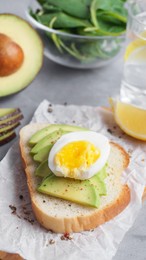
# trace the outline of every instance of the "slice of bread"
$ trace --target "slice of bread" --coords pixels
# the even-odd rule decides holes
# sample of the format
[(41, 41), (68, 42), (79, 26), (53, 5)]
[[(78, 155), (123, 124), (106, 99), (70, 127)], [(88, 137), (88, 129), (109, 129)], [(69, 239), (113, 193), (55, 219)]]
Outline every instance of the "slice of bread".
[(36, 191), (36, 188), (40, 179), (34, 176), (34, 172), (36, 168), (36, 164), (33, 160), (30, 154), (30, 148), (28, 142), (31, 136), (37, 131), (41, 129), (47, 125), (45, 124), (33, 124), (25, 126), (21, 129), (20, 134), (20, 144), (21, 156), (24, 163), (25, 172), (26, 172), (28, 188), (30, 193), (32, 208), (37, 219), (40, 224), (47, 229), (51, 230), (55, 232), (62, 233), (78, 232), (93, 229), (98, 226), (113, 218), (123, 210), (128, 204), (130, 200), (130, 191), (127, 185), (122, 185), (121, 180), (121, 175), (124, 169), (128, 166), (129, 162), (129, 157), (123, 148), (116, 144), (111, 142), (111, 150), (110, 155), (108, 161), (108, 176), (105, 181), (107, 189), (107, 195), (101, 197), (101, 204), (98, 209), (90, 207), (80, 205), (72, 202), (42, 194)]

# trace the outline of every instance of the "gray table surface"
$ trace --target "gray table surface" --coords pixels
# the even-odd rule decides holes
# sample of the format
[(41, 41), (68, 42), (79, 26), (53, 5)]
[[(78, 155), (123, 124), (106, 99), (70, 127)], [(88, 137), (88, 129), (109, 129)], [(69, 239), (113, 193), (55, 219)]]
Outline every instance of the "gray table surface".
[[(119, 57), (118, 59), (108, 66), (100, 69), (90, 70), (82, 70), (70, 69), (56, 64), (45, 58), (42, 69), (34, 81), (24, 90), (14, 95), (0, 99), (0, 108), (5, 107), (20, 107), (24, 115), (24, 119), (22, 122), (22, 126), (29, 122), (35, 110), (41, 101), (45, 98), (54, 103), (62, 104), (66, 101), (68, 104), (87, 105), (91, 105), (95, 106), (102, 105), (108, 106), (108, 97), (117, 94), (119, 91), (120, 82), (122, 75), (122, 57)], [(117, 253), (114, 258), (114, 260), (121, 260), (125, 259), (134, 260), (146, 260), (146, 204), (145, 202), (133, 226), (124, 238), (120, 245)], [(0, 13), (11, 13), (19, 15), (26, 19), (25, 11), (29, 1), (27, 0), (19, 1), (21, 0), (6, 0), (4, 1), (0, 0)], [(0, 160), (2, 159), (14, 141), (12, 141), (0, 148)]]

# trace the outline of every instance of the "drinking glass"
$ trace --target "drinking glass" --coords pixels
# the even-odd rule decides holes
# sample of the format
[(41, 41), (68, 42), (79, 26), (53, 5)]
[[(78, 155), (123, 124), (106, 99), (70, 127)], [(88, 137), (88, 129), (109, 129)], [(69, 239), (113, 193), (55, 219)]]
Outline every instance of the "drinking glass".
[(146, 0), (135, 0), (127, 2), (128, 14), (127, 33), (126, 44), (126, 48), (124, 58), (124, 67), (123, 76), (121, 84), (120, 93), (121, 100), (124, 102), (130, 103), (139, 107), (146, 109)]

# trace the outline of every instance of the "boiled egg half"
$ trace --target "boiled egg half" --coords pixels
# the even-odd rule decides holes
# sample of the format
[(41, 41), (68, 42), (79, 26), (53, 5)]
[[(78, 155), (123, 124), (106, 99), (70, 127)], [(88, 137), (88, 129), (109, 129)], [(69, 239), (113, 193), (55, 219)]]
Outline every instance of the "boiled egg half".
[(48, 159), (48, 165), (52, 172), (57, 176), (65, 177), (83, 180), (84, 179), (88, 179), (99, 172), (108, 160), (109, 155), (110, 151), (110, 147), (109, 140), (102, 134), (91, 131), (82, 131), (80, 132), (74, 132), (63, 135), (54, 145), (51, 150)]

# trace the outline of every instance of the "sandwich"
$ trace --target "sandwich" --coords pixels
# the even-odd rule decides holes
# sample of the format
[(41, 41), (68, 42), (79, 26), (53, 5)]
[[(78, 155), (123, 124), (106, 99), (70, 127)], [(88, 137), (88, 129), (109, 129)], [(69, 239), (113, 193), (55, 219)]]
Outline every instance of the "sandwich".
[(28, 188), (30, 194), (32, 209), (39, 223), (48, 230), (58, 233), (66, 233), (86, 231), (93, 229), (106, 222), (112, 219), (126, 208), (130, 201), (130, 190), (128, 186), (121, 181), (121, 176), (124, 170), (128, 167), (129, 161), (129, 156), (125, 150), (119, 145), (110, 141), (103, 135), (87, 129), (75, 126), (51, 124), (28, 124), (20, 130), (20, 150), (26, 176)]

